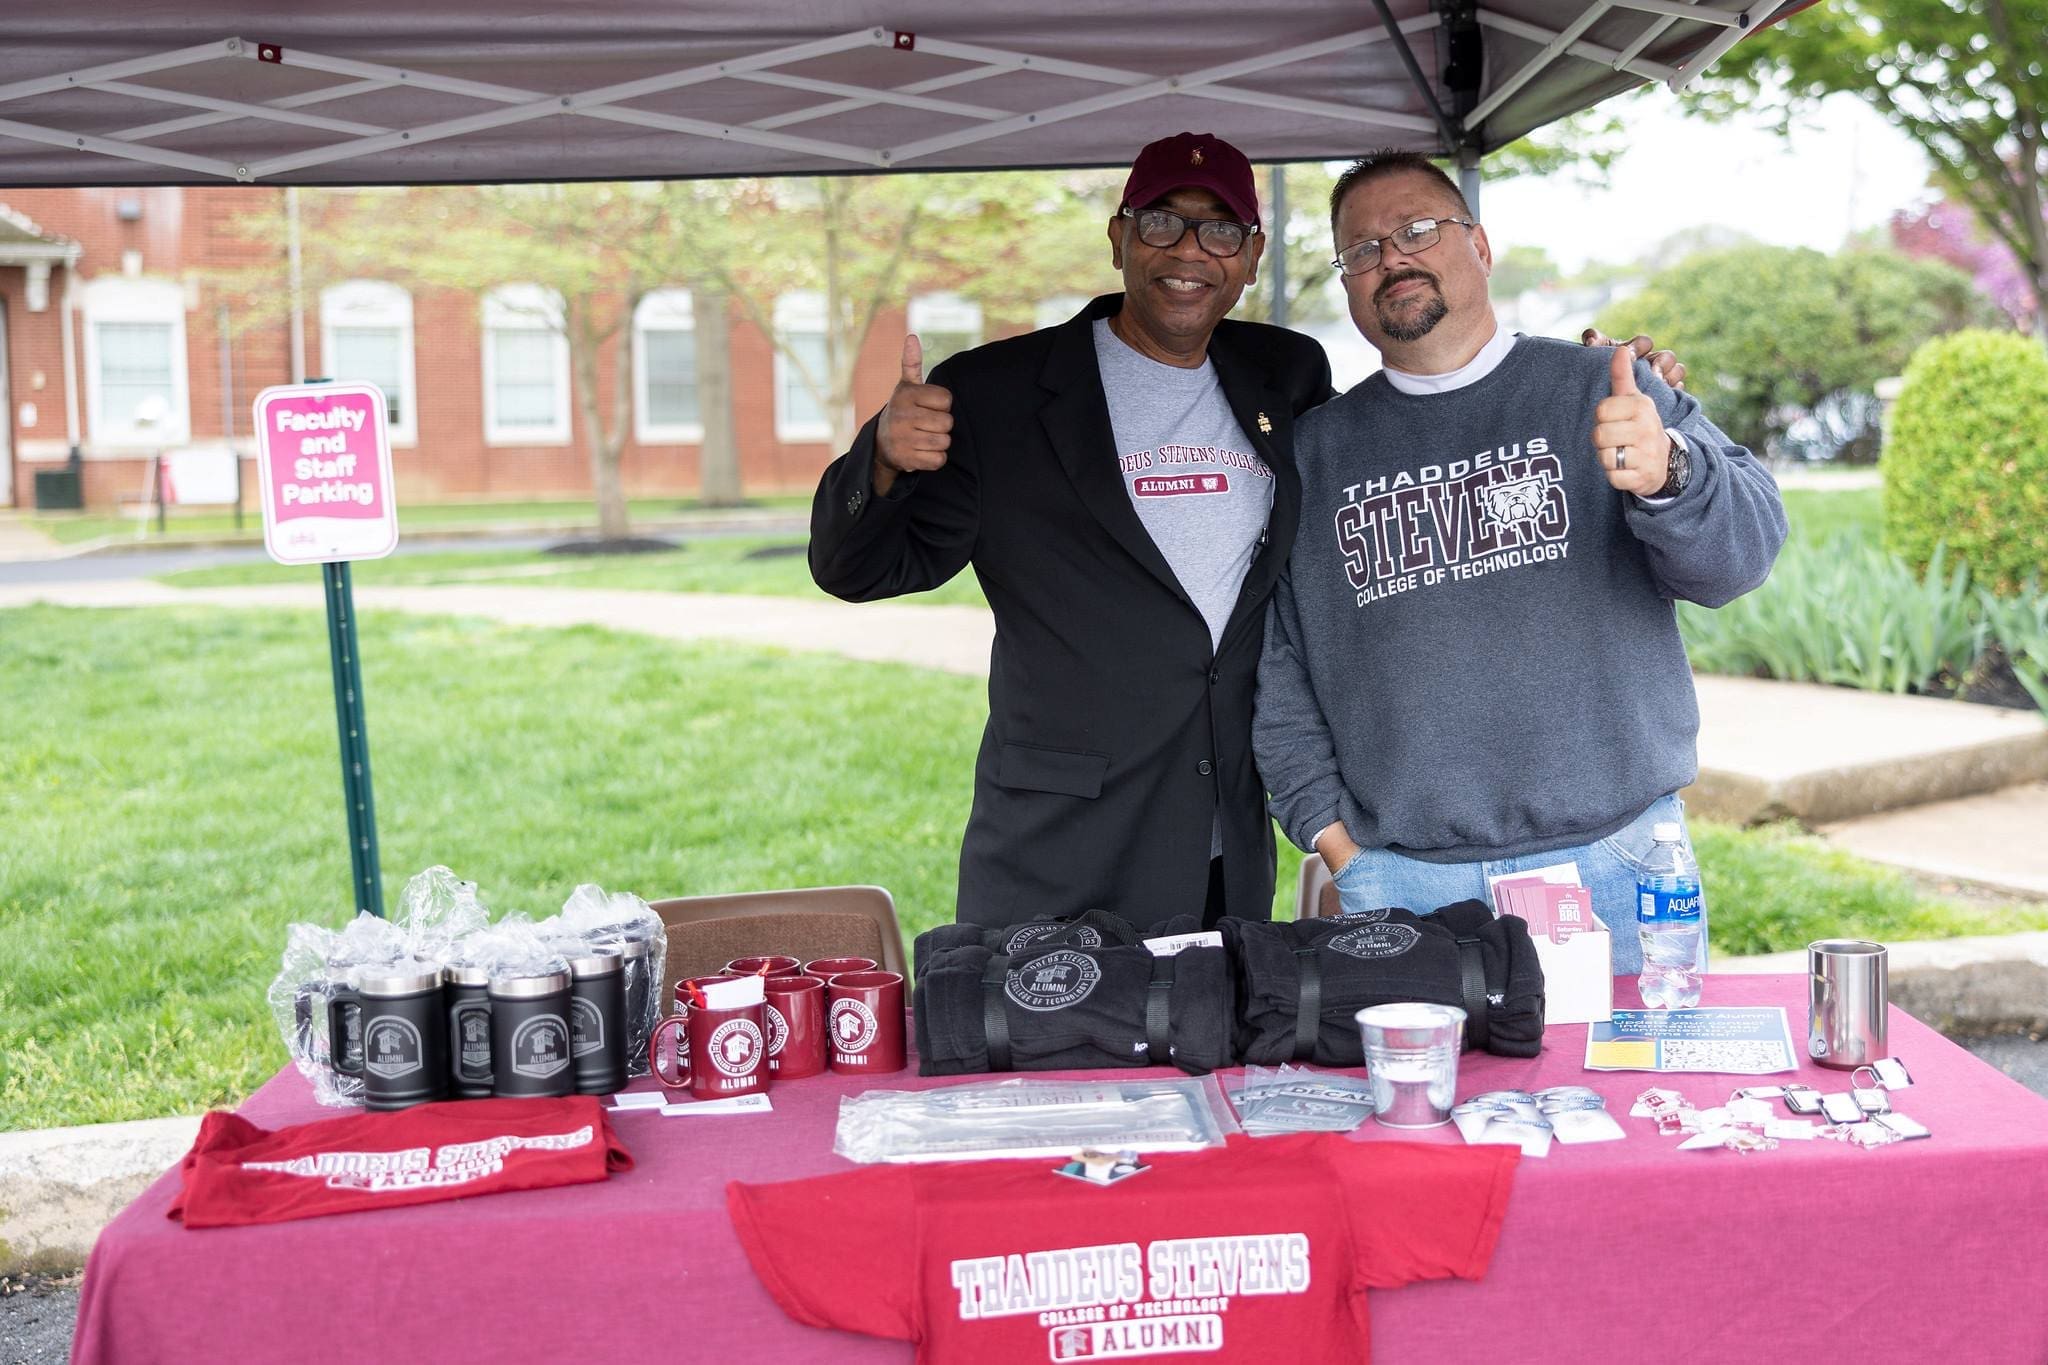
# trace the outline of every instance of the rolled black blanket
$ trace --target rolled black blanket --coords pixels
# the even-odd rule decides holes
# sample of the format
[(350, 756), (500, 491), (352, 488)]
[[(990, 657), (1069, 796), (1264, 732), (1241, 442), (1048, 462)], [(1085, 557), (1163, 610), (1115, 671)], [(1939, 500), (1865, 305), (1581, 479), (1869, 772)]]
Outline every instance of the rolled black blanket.
[(927, 955), (912, 998), (921, 1075), (952, 1075), (984, 1072), (1136, 1067), (1171, 1064), (1194, 1075), (1233, 1063), (1236, 1026), (1236, 983), (1224, 948), (1192, 947), (1170, 956), (1156, 956), (1140, 944), (1098, 947), (1031, 945), (1011, 956), (977, 945), (954, 947)]
[(1482, 902), (1467, 899), (1423, 916), (1398, 907), (1347, 916), (1272, 923), (1226, 919), (1220, 924), (1237, 963), (1242, 1009), (1239, 1050), (1245, 1062), (1265, 1064), (1304, 1060), (1327, 1066), (1362, 1065), (1362, 1041), (1353, 1017), (1360, 1007), (1408, 1000), (1457, 1006), (1468, 1011), (1465, 1046), (1513, 1057), (1535, 1057), (1541, 1049), (1545, 984), (1524, 920), (1509, 915), (1496, 919)]
[(944, 924), (917, 936), (913, 949), (913, 975), (922, 976), (929, 956), (941, 950), (971, 945), (985, 947), (994, 952), (1013, 955), (1032, 947), (1063, 945), (1090, 948), (1139, 944), (1144, 938), (1199, 930), (1199, 918), (1193, 915), (1174, 917), (1146, 933), (1111, 911), (1093, 909), (1069, 915), (1045, 916), (1000, 928), (966, 923)]

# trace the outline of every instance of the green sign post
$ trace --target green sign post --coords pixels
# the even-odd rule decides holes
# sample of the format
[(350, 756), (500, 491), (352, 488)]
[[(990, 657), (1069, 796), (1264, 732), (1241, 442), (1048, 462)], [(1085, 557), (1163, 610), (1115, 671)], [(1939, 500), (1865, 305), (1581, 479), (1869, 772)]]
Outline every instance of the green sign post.
[(357, 911), (384, 914), (351, 561), (386, 556), (396, 547), (398, 536), (384, 394), (372, 384), (315, 382), (266, 388), (255, 400), (254, 411), (266, 546), (273, 559), (286, 564), (319, 563), (322, 567), (352, 875), (351, 900)]

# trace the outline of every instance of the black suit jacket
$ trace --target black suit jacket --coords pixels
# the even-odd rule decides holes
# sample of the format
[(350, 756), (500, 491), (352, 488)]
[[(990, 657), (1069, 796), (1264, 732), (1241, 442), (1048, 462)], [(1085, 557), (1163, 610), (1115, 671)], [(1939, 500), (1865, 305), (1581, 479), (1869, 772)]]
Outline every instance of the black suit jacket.
[(1122, 295), (1100, 297), (1066, 324), (954, 355), (928, 377), (953, 392), (955, 424), (947, 463), (937, 471), (900, 476), (886, 498), (873, 494), (874, 420), (823, 476), (813, 504), (810, 565), (817, 584), (847, 601), (873, 600), (933, 588), (972, 562), (996, 619), (989, 680), (990, 715), (977, 760), (973, 807), (961, 850), (957, 918), (996, 926), (1047, 913), (1110, 908), (1144, 927), (1174, 914), (1201, 913), (1207, 891), (1213, 816), (1220, 809), (1227, 913), (1255, 919), (1269, 916), (1275, 876), (1272, 830), (1251, 749), (1251, 711), (1267, 598), (1292, 549), (1301, 492), (1290, 449), (1293, 418), (1331, 396), (1328, 361), (1314, 340), (1281, 328), (1224, 320), (1208, 350), (1239, 425), (1276, 475), (1271, 521), (1217, 649), (1212, 652), (1208, 626), (1142, 525), (1124, 485), (1091, 334), (1094, 321), (1120, 310)]

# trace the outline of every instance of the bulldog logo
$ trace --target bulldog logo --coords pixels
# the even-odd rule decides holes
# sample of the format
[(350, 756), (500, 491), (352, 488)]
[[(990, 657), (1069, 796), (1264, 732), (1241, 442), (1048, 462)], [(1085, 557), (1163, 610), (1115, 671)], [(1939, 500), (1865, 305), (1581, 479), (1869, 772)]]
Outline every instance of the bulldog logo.
[(1541, 514), (1548, 480), (1543, 474), (1533, 474), (1526, 477), (1494, 484), (1481, 490), (1480, 497), (1485, 509), (1495, 522), (1503, 526), (1536, 519)]
[(1087, 998), (1101, 977), (1101, 968), (1094, 959), (1083, 953), (1069, 949), (1055, 949), (1011, 968), (1007, 975), (1005, 994), (1020, 1007), (1037, 1012), (1051, 1012), (1072, 1006)]

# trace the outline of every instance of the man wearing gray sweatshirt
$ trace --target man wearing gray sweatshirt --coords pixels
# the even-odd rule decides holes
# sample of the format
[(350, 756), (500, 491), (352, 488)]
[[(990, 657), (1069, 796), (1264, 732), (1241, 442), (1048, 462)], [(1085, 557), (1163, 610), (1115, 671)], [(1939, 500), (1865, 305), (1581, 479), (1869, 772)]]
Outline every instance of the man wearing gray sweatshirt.
[(1657, 821), (1683, 821), (1676, 792), (1695, 778), (1698, 709), (1673, 599), (1717, 607), (1762, 583), (1787, 532), (1776, 485), (1762, 465), (1623, 347), (1610, 352), (1504, 332), (1488, 298), (1491, 247), (1454, 184), (1425, 157), (1385, 152), (1358, 162), (1336, 184), (1331, 211), (1351, 317), (1384, 358), (1385, 370), (1300, 420), (1294, 441), (1303, 497), (1299, 536), (1270, 604), (1253, 717), (1255, 753), (1277, 819), (1296, 844), (1324, 855), (1346, 912), (1398, 904), (1423, 913), (1464, 898), (1488, 899), (1488, 878), (1573, 861), (1612, 937), (1616, 972), (1641, 968), (1634, 916), (1635, 873)]

